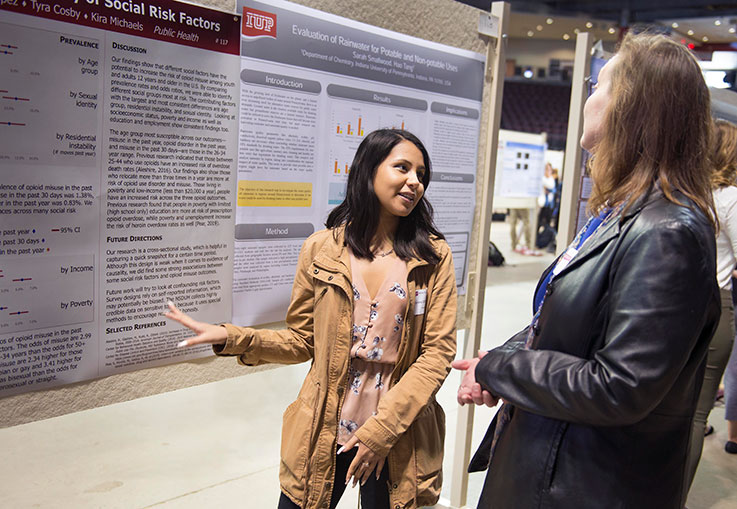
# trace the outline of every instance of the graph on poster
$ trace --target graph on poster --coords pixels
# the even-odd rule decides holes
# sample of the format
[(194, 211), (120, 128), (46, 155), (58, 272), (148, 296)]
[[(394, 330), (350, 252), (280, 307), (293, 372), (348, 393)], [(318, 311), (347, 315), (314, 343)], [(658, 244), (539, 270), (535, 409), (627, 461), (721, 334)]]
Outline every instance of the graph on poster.
[(332, 134), (336, 139), (348, 141), (358, 139), (359, 142), (367, 133), (380, 128), (405, 129), (414, 133), (423, 131), (421, 115), (387, 108), (377, 108), (376, 105), (357, 106), (345, 101), (333, 100), (331, 106), (331, 128)]
[(94, 320), (94, 256), (57, 256), (38, 260), (3, 260), (0, 264), (0, 333), (10, 333), (28, 330), (90, 322)]
[(328, 190), (328, 205), (336, 205), (342, 202), (345, 196), (345, 189), (352, 159), (365, 135), (374, 130), (385, 128), (408, 130), (421, 137), (425, 135), (422, 120), (422, 113), (416, 113), (395, 108), (378, 107), (374, 104), (363, 105), (356, 101), (348, 101), (332, 99), (330, 110), (330, 147), (328, 175), (330, 180)]
[(362, 127), (362, 116), (358, 115), (357, 120), (354, 120), (352, 125), (350, 120), (346, 121), (348, 122), (342, 125), (339, 121), (336, 125), (336, 135), (344, 134), (348, 136), (354, 136), (363, 137), (365, 134), (365, 129), (364, 131), (365, 123)]

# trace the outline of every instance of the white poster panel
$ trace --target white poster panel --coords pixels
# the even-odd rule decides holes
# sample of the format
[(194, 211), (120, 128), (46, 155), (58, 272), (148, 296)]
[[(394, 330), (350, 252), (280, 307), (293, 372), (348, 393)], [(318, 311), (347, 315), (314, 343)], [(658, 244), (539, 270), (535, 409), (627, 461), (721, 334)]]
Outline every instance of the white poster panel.
[(481, 55), (395, 33), (283, 1), (238, 0), (238, 12), (242, 15), (241, 46), (241, 98), (238, 173), (238, 203), (236, 214), (233, 295), (233, 321), (247, 325), (284, 320), (299, 250), (305, 238), (323, 227), (328, 212), (342, 201), (352, 158), (364, 136), (377, 128), (402, 128), (418, 136), (428, 148), (433, 165), (433, 178), (427, 195), (436, 212), (436, 222), (453, 249), (459, 293), (464, 293), (469, 241), (475, 203), (475, 185), (484, 60)]
[(56, 0), (49, 2), (2, 2), (0, 28), (0, 217), (0, 396), (58, 385), (209, 354), (206, 349), (180, 351), (174, 346), (186, 332), (162, 318), (166, 299), (176, 300), (188, 312), (214, 320), (228, 320), (233, 242), (238, 85), (238, 16), (164, 0), (142, 3)]
[(534, 134), (509, 131), (500, 131), (500, 135), (497, 156), (497, 168), (495, 180), (495, 196), (503, 198), (536, 198), (542, 193), (542, 181), (544, 170), (547, 145), (542, 141), (542, 136)]

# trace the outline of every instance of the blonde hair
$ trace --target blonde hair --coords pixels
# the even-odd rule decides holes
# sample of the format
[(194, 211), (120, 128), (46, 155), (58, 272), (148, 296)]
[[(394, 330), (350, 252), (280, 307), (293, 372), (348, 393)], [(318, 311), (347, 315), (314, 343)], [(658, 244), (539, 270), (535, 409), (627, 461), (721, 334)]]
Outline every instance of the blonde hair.
[(601, 139), (596, 143), (590, 163), (593, 187), (588, 206), (591, 213), (627, 201), (628, 205), (647, 193), (657, 183), (669, 201), (680, 204), (673, 193), (676, 189), (692, 200), (699, 209), (715, 224), (716, 216), (711, 192), (709, 159), (711, 131), (710, 95), (696, 59), (686, 47), (661, 35), (644, 34), (634, 35), (630, 33), (625, 36), (618, 51), (616, 61), (612, 62), (610, 89), (611, 98), (605, 114)]
[(727, 121), (719, 119), (714, 121), (714, 134), (712, 156), (713, 171), (710, 179), (713, 189), (737, 185), (737, 126)]

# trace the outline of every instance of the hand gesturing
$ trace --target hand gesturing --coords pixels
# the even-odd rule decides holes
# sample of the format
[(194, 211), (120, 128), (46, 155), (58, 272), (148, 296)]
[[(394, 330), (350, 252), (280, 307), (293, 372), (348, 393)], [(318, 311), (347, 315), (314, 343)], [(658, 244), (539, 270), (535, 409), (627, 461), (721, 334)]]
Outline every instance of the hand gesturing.
[(225, 328), (220, 326), (194, 320), (188, 315), (182, 312), (170, 301), (167, 304), (170, 310), (164, 314), (168, 318), (178, 322), (194, 332), (196, 336), (184, 340), (178, 343), (178, 347), (192, 346), (200, 344), (224, 344), (227, 339), (227, 332)]

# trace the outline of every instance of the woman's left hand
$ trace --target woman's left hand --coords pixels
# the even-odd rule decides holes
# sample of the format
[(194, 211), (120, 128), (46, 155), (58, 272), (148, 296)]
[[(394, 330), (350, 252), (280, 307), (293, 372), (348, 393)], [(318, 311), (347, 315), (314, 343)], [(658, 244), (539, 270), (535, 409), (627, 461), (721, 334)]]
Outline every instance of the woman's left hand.
[(358, 481), (363, 486), (375, 469), (377, 481), (385, 463), (385, 457), (380, 457), (353, 435), (338, 452), (339, 455), (341, 452), (350, 450), (358, 444), (358, 450), (348, 469), (345, 481), (346, 486), (353, 476), (353, 487)]

